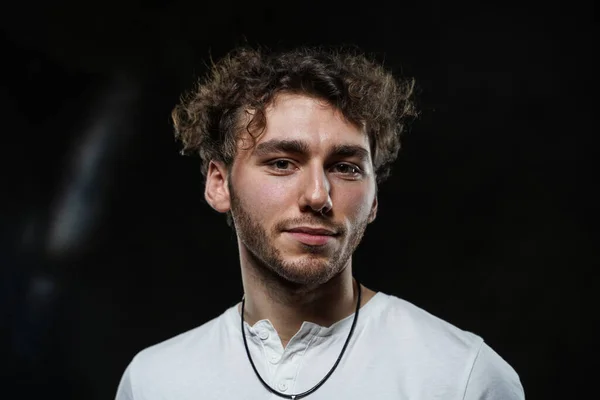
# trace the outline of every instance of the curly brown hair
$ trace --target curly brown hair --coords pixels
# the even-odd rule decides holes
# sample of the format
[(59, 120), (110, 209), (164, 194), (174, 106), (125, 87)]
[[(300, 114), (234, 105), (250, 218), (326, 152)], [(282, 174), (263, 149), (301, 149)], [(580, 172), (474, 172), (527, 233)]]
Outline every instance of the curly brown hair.
[[(369, 59), (356, 49), (305, 47), (283, 52), (266, 52), (260, 49), (243, 47), (234, 50), (212, 65), (206, 77), (198, 82), (194, 89), (183, 95), (180, 102), (172, 112), (176, 138), (183, 143), (182, 153), (198, 153), (202, 160), (202, 172), (205, 176), (210, 160), (222, 161), (228, 168), (232, 163), (236, 153), (238, 136), (245, 128), (255, 142), (263, 131), (266, 124), (265, 110), (279, 92), (309, 95), (326, 101), (341, 112), (347, 120), (365, 128), (369, 138), (374, 168), (379, 183), (385, 180), (400, 149), (400, 136), (410, 120), (417, 116), (414, 99), (414, 79), (397, 79), (379, 63)], [(249, 120), (243, 117), (248, 109), (253, 111)]]

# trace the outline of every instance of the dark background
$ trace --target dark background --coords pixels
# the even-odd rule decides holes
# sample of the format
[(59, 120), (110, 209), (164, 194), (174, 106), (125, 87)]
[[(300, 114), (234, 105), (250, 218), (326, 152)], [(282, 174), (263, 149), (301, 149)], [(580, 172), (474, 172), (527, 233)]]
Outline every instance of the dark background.
[(14, 3), (0, 12), (2, 53), (2, 190), (0, 214), (0, 397), (8, 399), (111, 399), (127, 362), (141, 349), (204, 323), (238, 301), (242, 295), (235, 240), (224, 219), (205, 204), (198, 159), (180, 156), (172, 135), (170, 110), (205, 68), (209, 55), (217, 58), (244, 40), (277, 48), (303, 44), (355, 44), (380, 59), (393, 71), (417, 78), (422, 115), (404, 138), (403, 148), (390, 180), (380, 187), (380, 213), (354, 258), (357, 278), (371, 288), (400, 296), (460, 327), (483, 336), (520, 374), (528, 399), (582, 399), (589, 358), (593, 359), (595, 268), (592, 177), (593, 135), (594, 11), (592, 2), (493, 4), (424, 1), (392, 6), (383, 2), (323, 3), (160, 1), (133, 1)]

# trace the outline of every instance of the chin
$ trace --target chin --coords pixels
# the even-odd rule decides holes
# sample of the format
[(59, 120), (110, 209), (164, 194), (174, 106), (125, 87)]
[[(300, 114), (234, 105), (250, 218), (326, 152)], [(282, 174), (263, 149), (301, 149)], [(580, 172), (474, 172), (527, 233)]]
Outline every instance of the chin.
[(292, 260), (287, 260), (284, 264), (279, 266), (275, 272), (280, 276), (291, 283), (306, 285), (311, 284), (319, 284), (327, 282), (336, 272), (330, 261), (327, 257), (316, 257), (312, 254), (293, 258)]

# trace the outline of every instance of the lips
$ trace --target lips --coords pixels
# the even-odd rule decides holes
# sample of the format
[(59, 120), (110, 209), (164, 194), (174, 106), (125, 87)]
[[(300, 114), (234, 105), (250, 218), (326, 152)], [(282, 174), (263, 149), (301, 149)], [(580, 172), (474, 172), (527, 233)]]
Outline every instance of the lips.
[(326, 228), (312, 227), (298, 227), (291, 229), (285, 231), (290, 235), (296, 240), (306, 245), (315, 246), (321, 246), (326, 244), (333, 240), (336, 235), (335, 231)]
[(302, 227), (295, 227), (297, 228), (289, 229), (288, 232), (297, 233), (302, 233), (310, 235), (325, 236), (333, 236), (336, 234), (335, 231), (325, 228)]

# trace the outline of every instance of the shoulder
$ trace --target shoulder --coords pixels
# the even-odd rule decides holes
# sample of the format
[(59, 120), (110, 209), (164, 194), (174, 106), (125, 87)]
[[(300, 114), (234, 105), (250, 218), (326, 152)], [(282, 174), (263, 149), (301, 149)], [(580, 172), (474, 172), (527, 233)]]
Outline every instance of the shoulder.
[(380, 292), (377, 296), (378, 303), (375, 311), (377, 320), (387, 325), (387, 331), (394, 332), (396, 336), (406, 341), (419, 341), (430, 345), (437, 345), (447, 350), (452, 348), (473, 352), (473, 358), (484, 340), (479, 335), (462, 329), (438, 317), (410, 302), (400, 298)]
[[(236, 307), (231, 307), (217, 317), (200, 326), (161, 342), (143, 349), (136, 354), (129, 364), (122, 378), (119, 391), (128, 392), (134, 393), (150, 389), (160, 392), (161, 388), (171, 387), (174, 381), (185, 378), (189, 371), (199, 371), (209, 366), (208, 360), (218, 359), (218, 355), (228, 348), (228, 343), (232, 334), (232, 326)], [(116, 399), (130, 399), (126, 395)]]
[(524, 398), (522, 385), (515, 370), (485, 342), (483, 338), (475, 333), (464, 330), (448, 322), (407, 301), (394, 296), (382, 293), (378, 294), (380, 304), (374, 310), (376, 324), (385, 324), (379, 327), (380, 331), (387, 332), (388, 348), (397, 349), (402, 356), (425, 366), (423, 375), (437, 378), (446, 377), (454, 383), (462, 382), (465, 400), (485, 399), (490, 400), (519, 400)]
[(464, 400), (476, 400), (481, 399), (484, 394), (486, 399), (493, 400), (520, 400), (525, 398), (523, 386), (517, 373), (506, 361), (489, 346), (485, 343), (482, 343), (472, 367), (466, 387)]
[(201, 353), (215, 348), (219, 341), (226, 339), (224, 334), (230, 331), (232, 315), (235, 311), (235, 307), (230, 307), (223, 313), (209, 321), (195, 328), (166, 340), (146, 348), (141, 351), (136, 355), (135, 359), (138, 364), (172, 363), (176, 362), (180, 362), (193, 354)]

